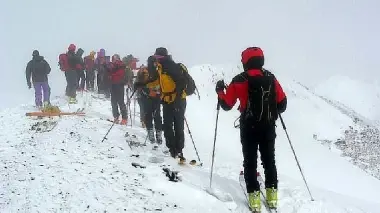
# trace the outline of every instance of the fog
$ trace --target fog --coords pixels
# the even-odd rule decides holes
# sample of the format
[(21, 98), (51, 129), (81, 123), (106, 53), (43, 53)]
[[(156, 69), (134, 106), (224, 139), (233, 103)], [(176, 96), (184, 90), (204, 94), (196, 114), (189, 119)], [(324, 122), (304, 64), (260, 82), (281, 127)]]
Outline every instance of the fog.
[(90, 51), (105, 48), (108, 55), (115, 53), (123, 55), (131, 53), (143, 61), (159, 46), (166, 46), (174, 59), (182, 62), (189, 66), (206, 63), (210, 64), (239, 63), (241, 51), (248, 46), (261, 46), (266, 56), (266, 67), (277, 73), (285, 74), (310, 86), (314, 86), (333, 75), (345, 75), (367, 81), (374, 81), (380, 76), (378, 69), (380, 63), (378, 51), (380, 47), (380, 2), (376, 0), (368, 0), (354, 1), (350, 0), (286, 1), (258, 1), (238, 0), (234, 1), (194, 0), (190, 1), (170, 0), (140, 0), (136, 1), (116, 0), (109, 1), (91, 0), (77, 0), (54, 1), (50, 0), (12, 1), (3, 1), (0, 9), (1, 75), (0, 81), (1, 99), (0, 109), (17, 105), (23, 103), (33, 101), (33, 91), (27, 89), (25, 77), (25, 65), (31, 58), (32, 51), (37, 48), (50, 64), (52, 68), (50, 83), (53, 95), (64, 95), (65, 79), (57, 64), (59, 54), (66, 51), (69, 44), (73, 43), (85, 50), (87, 55)]

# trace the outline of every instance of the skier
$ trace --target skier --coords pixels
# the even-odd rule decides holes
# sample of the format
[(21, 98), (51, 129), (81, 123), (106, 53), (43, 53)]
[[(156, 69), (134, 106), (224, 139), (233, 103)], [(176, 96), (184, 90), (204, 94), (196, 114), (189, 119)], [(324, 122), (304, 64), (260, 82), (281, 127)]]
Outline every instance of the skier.
[(84, 61), (82, 56), (84, 52), (83, 49), (79, 48), (76, 53), (76, 54), (78, 61), (77, 66), (76, 64), (77, 80), (78, 84), (77, 91), (83, 91), (85, 87), (85, 70), (84, 72), (85, 66)]
[[(118, 54), (114, 54), (112, 57), (112, 62), (107, 66), (110, 78), (111, 84), (111, 99), (112, 111), (115, 123), (119, 123), (119, 117), (121, 112), (122, 120), (120, 123), (122, 125), (126, 125), (127, 123), (127, 110), (126, 106), (124, 102), (124, 85), (126, 84), (125, 79), (125, 67), (124, 63), (120, 60), (120, 56)], [(120, 109), (120, 114), (119, 111), (119, 107)]]
[[(32, 78), (34, 88), (35, 90), (35, 101), (36, 107), (41, 108), (50, 105), (50, 87), (48, 81), (48, 74), (50, 73), (51, 69), (50, 65), (44, 59), (44, 57), (39, 55), (39, 51), (38, 50), (34, 50), (32, 54), (32, 60), (28, 62), (26, 69), (26, 75), (27, 85), (30, 90), (31, 86), (31, 80)], [(44, 106), (42, 104), (42, 92), (43, 94), (43, 100)]]
[(76, 94), (76, 90), (78, 86), (77, 75), (77, 65), (79, 62), (78, 58), (75, 53), (76, 47), (74, 44), (70, 44), (68, 48), (67, 57), (68, 58), (69, 70), (65, 72), (66, 82), (67, 80), (66, 94), (69, 98), (69, 103), (77, 103)]
[(133, 70), (136, 70), (137, 68), (137, 62), (140, 61), (131, 54), (127, 55), (125, 58), (125, 62), (126, 62), (128, 67)]
[[(137, 78), (135, 84), (137, 89), (141, 85), (146, 85), (140, 89), (140, 93), (141, 95), (140, 100), (143, 104), (144, 110), (144, 114), (143, 116), (148, 135), (149, 140), (152, 144), (157, 142), (158, 146), (162, 144), (162, 123), (161, 110), (160, 87), (160, 83), (158, 78), (152, 81), (149, 77), (148, 69), (145, 67), (141, 67), (138, 73)], [(154, 65), (154, 61), (152, 59), (155, 57), (150, 57), (150, 60), (148, 60), (148, 65), (153, 69), (155, 69)], [(154, 124), (156, 135), (154, 134), (153, 125), (153, 121), (154, 119)]]
[(275, 162), (275, 142), (276, 134), (275, 130), (278, 113), (282, 113), (286, 110), (287, 102), (286, 96), (281, 86), (272, 73), (263, 68), (264, 62), (264, 55), (262, 50), (258, 47), (249, 47), (241, 53), (241, 61), (243, 65), (244, 71), (233, 78), (231, 83), (226, 89), (224, 93), (225, 85), (223, 80), (217, 82), (216, 89), (220, 106), (226, 111), (232, 109), (238, 98), (240, 102), (239, 109), (241, 113), (240, 118), (240, 133), (244, 163), (244, 175), (246, 182), (246, 187), (249, 198), (249, 205), (254, 210), (261, 210), (260, 195), (260, 187), (256, 177), (257, 167), (257, 149), (259, 149), (263, 166), (265, 171), (265, 182), (267, 202), (271, 208), (277, 208), (277, 189), (278, 185), (277, 174), (277, 170)]
[[(137, 73), (136, 79), (134, 84), (133, 86), (136, 91), (136, 98), (139, 106), (140, 116), (140, 122), (143, 128), (145, 128), (146, 127), (145, 122), (145, 113), (144, 108), (145, 110), (144, 103), (145, 105), (144, 101), (146, 100), (143, 88), (144, 86), (143, 82), (142, 84), (142, 79), (146, 78), (142, 75), (144, 75), (144, 71), (143, 69), (139, 69), (139, 70)], [(141, 84), (141, 86), (138, 85)]]
[(92, 91), (94, 91), (95, 75), (94, 64), (95, 52), (93, 51), (91, 51), (89, 55), (84, 58), (85, 67), (86, 73), (86, 86), (87, 90)]
[(109, 62), (107, 58), (107, 56), (105, 56), (105, 51), (104, 49), (100, 49), (99, 53), (98, 51), (98, 56), (96, 60), (95, 61), (95, 66), (98, 73), (97, 75), (98, 91), (99, 94), (104, 94), (106, 99), (110, 97), (110, 83), (108, 73), (106, 69), (107, 64), (109, 64)]
[[(185, 140), (184, 135), (184, 121), (186, 106), (185, 77), (181, 66), (173, 61), (166, 48), (160, 47), (155, 50), (155, 57), (157, 61), (155, 62), (156, 66), (152, 67), (148, 64), (148, 72), (153, 75), (152, 77), (154, 80), (154, 72), (158, 73), (161, 90), (161, 97), (163, 105), (163, 125), (165, 141), (170, 153), (173, 158), (179, 158), (181, 162), (186, 160), (182, 151), (184, 147)], [(153, 70), (155, 67), (157, 71)]]
[(126, 73), (127, 77), (126, 75), (127, 83), (127, 88), (131, 90), (133, 85), (133, 79), (134, 75), (132, 70), (129, 65), (130, 63), (129, 64), (129, 59), (127, 57), (123, 57), (122, 62), (123, 60), (123, 62), (126, 66)]

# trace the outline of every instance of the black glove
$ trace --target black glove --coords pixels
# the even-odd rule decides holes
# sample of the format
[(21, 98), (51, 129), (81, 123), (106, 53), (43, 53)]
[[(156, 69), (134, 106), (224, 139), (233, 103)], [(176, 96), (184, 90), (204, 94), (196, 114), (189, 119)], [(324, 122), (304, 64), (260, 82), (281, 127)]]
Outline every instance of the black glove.
[(226, 87), (224, 81), (225, 80), (220, 80), (216, 83), (216, 87), (215, 90), (217, 93), (223, 91)]
[(27, 82), (27, 85), (30, 90), (31, 88), (31, 82)]
[(144, 87), (145, 84), (141, 82), (137, 81), (135, 81), (134, 84), (134, 88), (136, 89)]

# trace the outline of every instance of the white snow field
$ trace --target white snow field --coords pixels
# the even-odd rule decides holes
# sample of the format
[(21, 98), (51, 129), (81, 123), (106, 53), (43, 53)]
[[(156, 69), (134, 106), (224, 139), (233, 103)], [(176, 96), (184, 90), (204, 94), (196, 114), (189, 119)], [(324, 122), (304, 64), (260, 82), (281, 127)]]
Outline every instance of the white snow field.
[(370, 83), (354, 79), (345, 76), (333, 75), (326, 81), (317, 85), (314, 89), (315, 92), (328, 98), (339, 102), (344, 105), (348, 106), (352, 109), (359, 113), (367, 119), (373, 122), (380, 123), (380, 114), (378, 108), (380, 104), (380, 88), (377, 83)]
[[(71, 116), (49, 119), (38, 119), (24, 116), (26, 112), (34, 111), (33, 103), (2, 111), (0, 115), (0, 139), (2, 143), (0, 147), (0, 212), (179, 212), (185, 213), (196, 212), (249, 212), (238, 181), (238, 175), (242, 168), (242, 157), (238, 130), (232, 126), (239, 114), (235, 108), (229, 112), (220, 111), (219, 117), (212, 188), (224, 195), (231, 196), (232, 200), (216, 198), (208, 193), (210, 171), (216, 113), (216, 96), (214, 89), (215, 81), (224, 77), (229, 84), (230, 78), (242, 70), (236, 65), (202, 65), (189, 69), (200, 89), (201, 101), (195, 95), (188, 98), (186, 117), (198, 151), (204, 167), (186, 165), (180, 167), (175, 160), (163, 155), (160, 150), (152, 151), (149, 141), (146, 147), (130, 147), (126, 141), (131, 139), (125, 136), (126, 132), (137, 137), (134, 140), (143, 144), (146, 137), (145, 130), (141, 129), (137, 115), (132, 127), (115, 125), (103, 142), (103, 138), (112, 124), (105, 119), (112, 117), (109, 101), (93, 98), (90, 93), (78, 94), (80, 102), (75, 105), (68, 105), (64, 97), (54, 97), (52, 103), (59, 106), (62, 111), (74, 111), (78, 108), (85, 107), (86, 116)], [(351, 119), (324, 101), (311, 94), (304, 88), (290, 79), (281, 76), (277, 76), (288, 96), (288, 109), (283, 115), (293, 144), (315, 200), (311, 201), (303, 182), (280, 122), (278, 122), (277, 161), (279, 176), (279, 213), (319, 213), (368, 212), (375, 213), (380, 211), (380, 200), (377, 195), (380, 190), (380, 181), (370, 176), (313, 139), (313, 134), (332, 140), (338, 138), (349, 125), (354, 125)], [(54, 129), (48, 132), (40, 133), (30, 129), (35, 123), (44, 120), (53, 120), (58, 122)], [(197, 159), (191, 140), (187, 133), (184, 153), (188, 160)], [(163, 167), (179, 171), (181, 182), (170, 182), (163, 172)], [(163, 163), (150, 161), (152, 156), (165, 159)], [(134, 168), (131, 163), (138, 163), (147, 168)], [(131, 110), (133, 114), (135, 104), (131, 103)], [(136, 103), (136, 116), (139, 111)]]

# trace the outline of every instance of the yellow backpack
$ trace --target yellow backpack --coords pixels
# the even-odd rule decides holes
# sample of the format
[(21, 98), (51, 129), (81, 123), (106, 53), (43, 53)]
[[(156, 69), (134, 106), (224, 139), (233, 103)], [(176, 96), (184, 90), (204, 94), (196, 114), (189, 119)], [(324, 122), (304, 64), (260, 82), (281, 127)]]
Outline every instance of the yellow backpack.
[[(176, 85), (171, 76), (166, 73), (162, 68), (162, 66), (160, 63), (156, 63), (156, 68), (159, 75), (159, 81), (161, 89), (161, 98), (164, 102), (169, 104), (173, 102), (176, 98), (176, 94), (177, 95), (175, 91), (176, 89)], [(186, 94), (185, 91), (183, 91), (181, 97), (182, 99), (186, 98)], [(182, 71), (181, 69), (178, 71)]]
[[(149, 94), (146, 95), (149, 95), (151, 97), (156, 97), (160, 95), (161, 94), (160, 85), (159, 79), (157, 79), (152, 82), (147, 83), (145, 87), (149, 89)], [(139, 71), (138, 76), (139, 74), (139, 81), (143, 82), (147, 82), (149, 79), (149, 73), (147, 69), (148, 68), (143, 68)]]

